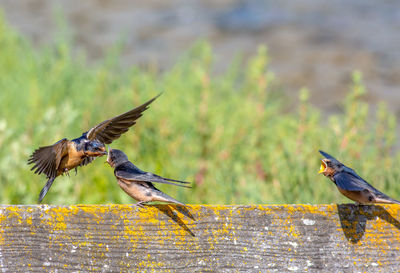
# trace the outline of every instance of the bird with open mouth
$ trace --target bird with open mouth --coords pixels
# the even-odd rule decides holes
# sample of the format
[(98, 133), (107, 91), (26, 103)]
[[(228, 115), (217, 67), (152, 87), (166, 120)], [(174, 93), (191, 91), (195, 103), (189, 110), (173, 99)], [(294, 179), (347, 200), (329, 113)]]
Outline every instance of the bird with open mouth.
[(321, 160), (321, 164), (320, 168), (319, 173), (325, 176), (335, 183), (340, 193), (359, 204), (383, 203), (392, 204), (400, 204), (400, 202), (396, 200), (391, 198), (378, 190), (371, 185), (362, 178), (352, 169), (346, 166), (330, 155), (322, 151), (319, 151), (325, 158)]
[(39, 195), (39, 202), (41, 202), (54, 182), (55, 178), (74, 169), (77, 171), (77, 167), (86, 165), (92, 162), (95, 158), (107, 154), (104, 144), (108, 144), (117, 139), (137, 122), (135, 121), (142, 116), (142, 112), (146, 110), (151, 103), (160, 95), (159, 95), (145, 103), (127, 112), (102, 122), (85, 132), (80, 137), (70, 140), (64, 138), (52, 145), (41, 147), (34, 151), (27, 163), (35, 165), (30, 169), (37, 174), (45, 174), (48, 180)]

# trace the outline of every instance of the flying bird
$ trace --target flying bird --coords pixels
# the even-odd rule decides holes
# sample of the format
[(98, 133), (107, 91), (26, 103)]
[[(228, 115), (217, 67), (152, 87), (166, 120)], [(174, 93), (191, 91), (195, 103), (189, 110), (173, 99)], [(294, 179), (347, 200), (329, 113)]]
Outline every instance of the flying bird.
[(164, 193), (155, 187), (152, 183), (161, 183), (190, 188), (191, 187), (183, 184), (189, 184), (189, 182), (181, 181), (162, 177), (152, 173), (143, 171), (141, 170), (131, 162), (129, 160), (125, 153), (120, 150), (114, 149), (109, 149), (108, 154), (107, 161), (112, 168), (114, 168), (114, 174), (117, 179), (119, 185), (129, 196), (138, 201), (135, 206), (143, 207), (143, 204), (156, 201), (162, 202), (173, 203), (181, 205), (185, 205)]
[(319, 151), (325, 158), (321, 160), (321, 166), (319, 172), (334, 182), (338, 189), (343, 195), (357, 203), (364, 204), (377, 203), (400, 204), (400, 202), (396, 200), (391, 198), (378, 190), (371, 185), (362, 178), (352, 169), (346, 166), (330, 155), (322, 151)]
[(77, 173), (77, 167), (86, 165), (92, 162), (95, 158), (107, 154), (104, 144), (108, 144), (117, 139), (137, 122), (135, 121), (142, 116), (142, 112), (146, 110), (151, 103), (160, 95), (159, 95), (139, 106), (127, 112), (102, 122), (85, 132), (80, 137), (70, 140), (64, 138), (52, 145), (41, 147), (34, 151), (28, 160), (28, 164), (34, 164), (31, 170), (38, 174), (45, 174), (48, 180), (39, 195), (39, 202), (41, 202), (54, 182), (55, 178), (74, 169)]

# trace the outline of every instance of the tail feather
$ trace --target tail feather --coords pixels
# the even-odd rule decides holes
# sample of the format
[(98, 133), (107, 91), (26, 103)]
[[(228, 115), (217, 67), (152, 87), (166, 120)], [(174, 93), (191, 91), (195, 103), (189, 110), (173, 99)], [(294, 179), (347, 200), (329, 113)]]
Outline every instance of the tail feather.
[(154, 195), (154, 201), (157, 201), (170, 203), (174, 203), (179, 205), (186, 206), (186, 205), (180, 202), (166, 194), (157, 189), (157, 193), (155, 197)]
[(164, 182), (162, 183), (167, 184), (181, 187), (188, 188), (192, 188), (192, 186), (184, 185), (176, 183), (170, 182)]
[(385, 198), (381, 197), (377, 197), (376, 199), (375, 197), (375, 203), (379, 203), (394, 204), (400, 204), (400, 201), (393, 199), (389, 197)]
[(43, 199), (46, 195), (48, 191), (52, 185), (55, 179), (55, 177), (50, 177), (52, 178), (49, 178), (45, 185), (42, 189), (39, 195), (39, 197), (38, 202), (41, 203)]
[(184, 184), (190, 184), (191, 182), (184, 181), (171, 179), (169, 178), (164, 178), (165, 180), (170, 181), (171, 181)]
[(148, 182), (157, 183), (168, 184), (181, 187), (190, 188), (191, 188), (191, 186), (179, 184), (182, 183), (190, 183), (188, 182), (187, 182), (175, 180), (164, 178), (163, 177), (152, 174), (150, 174), (140, 180)]

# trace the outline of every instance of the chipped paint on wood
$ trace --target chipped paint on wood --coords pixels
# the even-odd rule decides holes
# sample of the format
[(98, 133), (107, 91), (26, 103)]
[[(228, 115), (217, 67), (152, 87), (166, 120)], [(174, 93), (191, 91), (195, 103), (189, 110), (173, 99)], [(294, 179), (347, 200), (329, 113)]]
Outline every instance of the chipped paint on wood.
[(400, 207), (396, 205), (359, 206), (351, 205), (280, 205), (222, 206), (194, 205), (186, 207), (169, 205), (157, 205), (140, 209), (126, 205), (98, 205), (52, 206), (41, 205), (37, 206), (0, 206), (0, 272), (111, 272), (145, 271), (152, 272), (198, 272), (213, 271), (280, 272), (329, 271), (394, 272), (400, 268)]

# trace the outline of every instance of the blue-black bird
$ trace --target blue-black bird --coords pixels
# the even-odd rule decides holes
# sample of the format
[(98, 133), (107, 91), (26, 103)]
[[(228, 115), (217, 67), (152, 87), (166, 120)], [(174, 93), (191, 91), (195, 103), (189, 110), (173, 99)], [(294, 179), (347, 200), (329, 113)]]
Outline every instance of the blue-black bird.
[(378, 190), (371, 185), (362, 178), (352, 169), (346, 166), (330, 155), (322, 151), (319, 151), (325, 158), (321, 160), (321, 166), (319, 172), (334, 182), (338, 189), (343, 195), (357, 203), (363, 204), (380, 203), (396, 204), (400, 204), (400, 202), (396, 200), (391, 198)]
[(120, 150), (114, 149), (109, 149), (108, 154), (107, 161), (112, 168), (114, 168), (114, 174), (117, 179), (119, 186), (130, 196), (139, 202), (135, 205), (142, 208), (144, 204), (150, 202), (162, 202), (173, 203), (181, 205), (185, 205), (184, 204), (167, 195), (155, 187), (152, 182), (157, 183), (169, 184), (177, 186), (186, 187), (190, 188), (190, 186), (182, 185), (190, 182), (181, 181), (162, 177), (149, 172), (145, 172), (141, 170), (131, 162), (129, 160), (125, 153)]
[(64, 138), (52, 145), (41, 147), (34, 151), (28, 160), (28, 164), (35, 164), (31, 169), (38, 174), (45, 174), (48, 180), (39, 195), (39, 202), (41, 202), (47, 193), (56, 177), (69, 172), (72, 168), (77, 172), (77, 167), (86, 165), (93, 161), (96, 157), (102, 156), (106, 154), (105, 144), (109, 144), (114, 140), (118, 138), (137, 122), (135, 121), (142, 116), (142, 112), (146, 110), (151, 103), (160, 95), (127, 112), (102, 122), (85, 132), (80, 137), (70, 140)]

